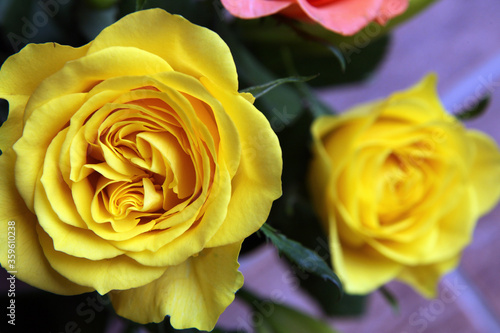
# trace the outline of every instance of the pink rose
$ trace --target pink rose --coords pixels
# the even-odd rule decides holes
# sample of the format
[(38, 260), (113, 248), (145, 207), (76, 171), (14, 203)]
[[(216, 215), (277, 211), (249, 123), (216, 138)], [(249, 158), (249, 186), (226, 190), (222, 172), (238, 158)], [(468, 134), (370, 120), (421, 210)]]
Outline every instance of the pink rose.
[(276, 14), (280, 14), (300, 20), (311, 22), (316, 22), (328, 29), (344, 35), (352, 35), (359, 31), (373, 21), (383, 24), (392, 18), (403, 13), (408, 7), (408, 0), (222, 0), (222, 3), (229, 12), (235, 16), (246, 19), (251, 19)]

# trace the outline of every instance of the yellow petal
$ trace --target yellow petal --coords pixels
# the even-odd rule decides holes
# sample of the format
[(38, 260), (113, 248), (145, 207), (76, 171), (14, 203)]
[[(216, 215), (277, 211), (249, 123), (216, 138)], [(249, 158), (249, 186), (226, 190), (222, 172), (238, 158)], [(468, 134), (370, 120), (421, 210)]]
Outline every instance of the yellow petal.
[[(84, 293), (93, 289), (80, 286), (69, 281), (54, 270), (50, 265), (45, 257), (39, 242), (36, 230), (36, 216), (31, 213), (18, 193), (14, 180), (14, 166), (16, 158), (15, 153), (10, 147), (22, 129), (22, 112), (17, 111), (11, 106), (9, 117), (0, 129), (0, 146), (3, 152), (0, 158), (0, 208), (0, 225), (5, 228), (0, 234), (0, 244), (4, 245), (0, 251), (0, 263), (5, 269), (17, 271), (16, 277), (25, 282), (38, 288), (58, 294), (69, 295)], [(7, 227), (9, 221), (15, 221), (15, 266), (11, 268), (8, 261), (8, 231)]]
[(460, 255), (456, 255), (456, 256), (438, 263), (411, 267), (407, 267), (398, 275), (397, 279), (401, 280), (410, 285), (427, 298), (433, 298), (437, 296), (437, 289), (438, 283), (441, 277), (453, 269), (456, 268), (460, 260)]
[[(76, 210), (70, 191), (64, 188), (66, 184), (62, 183), (57, 173), (57, 158), (66, 131), (62, 131), (53, 141), (48, 150), (43, 169), (41, 181), (37, 183), (35, 194), (35, 211), (39, 221), (40, 226), (50, 235), (54, 242), (54, 246), (57, 251), (61, 251), (69, 255), (86, 258), (93, 260), (98, 260), (115, 257), (123, 253), (88, 229)], [(66, 219), (66, 223), (60, 219)], [(48, 201), (51, 197), (52, 202)], [(59, 211), (59, 215), (55, 213)]]
[(10, 101), (10, 96), (22, 95), (25, 96), (30, 96), (42, 81), (63, 67), (66, 62), (85, 56), (90, 44), (77, 48), (61, 45), (54, 43), (47, 43), (45, 44), (29, 44), (20, 51), (7, 59), (2, 66), (0, 73), (0, 98), (4, 98)]
[(33, 111), (54, 98), (69, 94), (87, 92), (102, 81), (114, 77), (124, 76), (145, 75), (166, 71), (170, 71), (171, 67), (162, 59), (156, 55), (132, 47), (114, 46), (85, 56), (67, 63), (56, 73), (42, 81), (32, 95), (26, 107), (25, 116), (25, 120), (32, 115)]
[(434, 121), (441, 121), (452, 122), (456, 121), (451, 115), (447, 114), (444, 107), (441, 102), (437, 93), (437, 75), (433, 74), (429, 74), (412, 87), (403, 91), (399, 91), (391, 95), (384, 103), (383, 108), (382, 117), (395, 118), (395, 119), (406, 120), (412, 123), (424, 123)]
[[(214, 122), (212, 118), (215, 118), (215, 124), (214, 128), (210, 128), (210, 132), (220, 146), (219, 154), (223, 156), (231, 156), (232, 160), (227, 165), (232, 177), (235, 173), (240, 160), (239, 159), (241, 152), (241, 145), (236, 127), (226, 109), (226, 104), (221, 105), (221, 101), (216, 95), (212, 95), (210, 90), (205, 87), (198, 81), (186, 75), (180, 75), (180, 73), (161, 73), (153, 76), (165, 85), (194, 98), (202, 102), (196, 104), (197, 118), (202, 119), (202, 124), (211, 124)], [(202, 104), (206, 103), (211, 110), (203, 112), (206, 107)], [(205, 79), (201, 79), (203, 83)]]
[[(117, 45), (135, 47), (160, 56), (170, 64), (174, 70), (187, 74), (196, 78), (207, 77), (226, 89), (236, 91), (238, 86), (236, 70), (229, 48), (217, 34), (205, 28), (193, 24), (179, 16), (170, 14), (160, 9), (151, 9), (130, 14), (103, 30), (92, 43), (89, 53), (93, 53)], [(139, 65), (145, 65), (145, 61), (140, 61)]]
[[(216, 176), (209, 195), (204, 205), (206, 210), (203, 215), (199, 217), (198, 223), (194, 225), (187, 231), (162, 247), (153, 252), (149, 251), (145, 251), (134, 253), (129, 253), (128, 255), (144, 265), (158, 266), (175, 265), (182, 262), (192, 255), (202, 250), (220, 227), (227, 215), (228, 208), (228, 204), (231, 194), (231, 188), (229, 176), (226, 170), (219, 170), (220, 177)], [(161, 232), (157, 232), (155, 237), (159, 238), (156, 242), (161, 244), (162, 240)], [(243, 237), (238, 240), (241, 241)]]
[(471, 181), (476, 193), (478, 210), (479, 215), (483, 215), (492, 209), (500, 199), (500, 187), (492, 184), (500, 184), (500, 149), (497, 144), (488, 136), (478, 131), (470, 130), (466, 132), (468, 137), (472, 142), (476, 149), (476, 153), (471, 170)]
[(332, 254), (332, 264), (335, 271), (341, 280), (346, 292), (352, 294), (367, 294), (378, 288), (397, 276), (402, 269), (401, 265), (379, 254), (368, 245), (353, 248), (342, 245), (338, 237), (336, 224), (330, 220), (329, 227), (329, 237), (330, 251)]
[[(266, 221), (271, 208), (272, 202), (281, 196), (281, 181), (282, 165), (281, 150), (278, 140), (267, 119), (251, 104), (239, 94), (225, 91), (207, 79), (203, 78), (202, 82), (207, 88), (222, 104), (224, 108), (236, 126), (241, 142), (242, 155), (237, 172), (231, 182), (232, 192), (228, 210), (227, 218), (207, 246), (218, 246), (238, 241), (247, 237), (258, 229)], [(223, 156), (227, 163), (231, 163), (233, 156)]]
[(110, 259), (98, 260), (95, 261), (76, 257), (55, 250), (53, 242), (49, 235), (38, 225), (37, 230), (44, 253), (53, 268), (68, 279), (78, 285), (90, 287), (97, 291), (102, 295), (113, 289), (127, 289), (140, 287), (155, 280), (163, 274), (165, 267), (149, 267), (141, 265), (132, 259), (124, 255)]
[(161, 322), (167, 314), (171, 317), (170, 322), (175, 329), (182, 329), (194, 327), (200, 330), (209, 331), (213, 329), (220, 315), (234, 299), (234, 294), (243, 284), (243, 276), (237, 270), (239, 266), (237, 259), (242, 242), (238, 243), (203, 250), (199, 255), (190, 258), (180, 265), (169, 267), (161, 277), (153, 282), (140, 288), (122, 291), (111, 291), (110, 297), (116, 311), (119, 315), (139, 323)]
[(69, 94), (53, 100), (41, 107), (27, 119), (23, 131), (23, 136), (18, 140), (14, 146), (17, 156), (16, 169), (16, 183), (20, 193), (29, 208), (33, 210), (33, 200), (35, 185), (42, 167), (46, 151), (48, 146), (53, 139), (66, 125), (75, 111), (81, 106), (86, 94)]

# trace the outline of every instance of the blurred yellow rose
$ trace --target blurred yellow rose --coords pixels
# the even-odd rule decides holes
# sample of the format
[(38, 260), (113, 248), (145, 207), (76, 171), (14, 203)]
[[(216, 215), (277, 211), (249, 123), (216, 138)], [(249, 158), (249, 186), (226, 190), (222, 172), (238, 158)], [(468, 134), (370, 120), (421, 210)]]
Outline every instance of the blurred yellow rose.
[[(236, 69), (228, 47), (215, 33), (158, 9), (133, 13), (104, 30), (94, 41), (78, 49), (52, 43), (28, 46), (7, 60), (0, 71), (0, 97), (9, 101), (9, 119), (0, 129), (0, 208), (0, 220), (6, 231), (8, 221), (16, 221), (16, 269), (18, 278), (36, 287), (56, 293), (69, 295), (96, 290), (101, 294), (109, 293), (117, 313), (138, 323), (159, 322), (168, 314), (174, 327), (210, 330), (243, 283), (237, 260), (242, 241), (265, 223), (273, 201), (281, 195), (281, 152), (277, 138), (264, 116), (254, 107), (252, 95), (238, 93)], [(7, 236), (3, 231), (0, 235), (0, 262), (7, 269)]]
[(326, 116), (316, 119), (312, 126), (314, 145), (309, 181), (313, 203), (329, 235), (333, 266), (348, 293), (357, 294), (369, 293), (392, 279), (399, 279), (409, 284), (428, 297), (435, 296), (437, 283), (441, 276), (457, 266), (461, 252), (470, 241), (477, 219), (496, 204), (500, 196), (500, 155), (498, 147), (487, 135), (474, 130), (467, 130), (443, 109), (436, 92), (436, 76), (430, 75), (409, 90), (396, 93), (387, 99), (361, 105), (339, 116)]

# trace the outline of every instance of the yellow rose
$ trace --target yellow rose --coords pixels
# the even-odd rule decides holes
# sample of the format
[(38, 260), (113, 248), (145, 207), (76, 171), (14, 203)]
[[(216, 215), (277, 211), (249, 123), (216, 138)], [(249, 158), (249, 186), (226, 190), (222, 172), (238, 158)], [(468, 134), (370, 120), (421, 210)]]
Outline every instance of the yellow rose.
[[(10, 106), (9, 119), (0, 129), (0, 207), (0, 220), (5, 231), (9, 220), (16, 222), (16, 269), (18, 278), (36, 287), (59, 294), (76, 294), (96, 290), (101, 294), (109, 293), (117, 313), (138, 323), (159, 322), (168, 314), (175, 328), (195, 327), (204, 330), (212, 329), (221, 313), (231, 302), (243, 282), (237, 260), (242, 240), (260, 228), (267, 218), (273, 201), (281, 195), (281, 152), (277, 138), (264, 116), (254, 107), (252, 95), (238, 93), (236, 68), (227, 45), (213, 32), (156, 8), (129, 15), (102, 31), (94, 41), (78, 49), (52, 43), (28, 46), (7, 60), (0, 71), (0, 97), (8, 100)], [(0, 259), (3, 267), (12, 270), (7, 261), (7, 234), (0, 232)]]
[(437, 283), (442, 275), (457, 266), (461, 252), (470, 241), (477, 219), (496, 204), (500, 196), (500, 155), (498, 147), (491, 138), (475, 130), (467, 130), (443, 109), (436, 92), (436, 76), (430, 75), (409, 90), (396, 93), (387, 99), (361, 105), (339, 116), (326, 116), (316, 119), (312, 126), (313, 144), (313, 158), (310, 169), (309, 182), (313, 203), (329, 235), (333, 267), (343, 282), (346, 292), (354, 294), (366, 294), (393, 279), (399, 279), (409, 284), (428, 297), (435, 296)]

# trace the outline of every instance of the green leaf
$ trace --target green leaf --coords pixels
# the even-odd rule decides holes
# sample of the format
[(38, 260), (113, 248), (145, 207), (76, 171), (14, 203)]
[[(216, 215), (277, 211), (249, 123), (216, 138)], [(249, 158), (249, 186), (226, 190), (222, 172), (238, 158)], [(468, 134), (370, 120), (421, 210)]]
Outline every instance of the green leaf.
[(389, 290), (385, 287), (384, 286), (379, 289), (382, 295), (390, 305), (394, 313), (398, 314), (399, 312), (399, 306), (398, 301), (394, 294)]
[(276, 303), (268, 300), (263, 300), (259, 298), (252, 293), (245, 289), (242, 289), (236, 294), (252, 307), (255, 313), (252, 317), (254, 318), (254, 329), (256, 333), (336, 333), (337, 331), (333, 329), (325, 322), (303, 312), (285, 305)]
[(325, 45), (335, 56), (339, 61), (341, 68), (342, 72), (345, 72), (347, 66), (345, 57), (344, 56), (342, 52), (337, 46), (330, 44), (325, 44)]
[[(330, 263), (329, 245), (324, 231), (312, 207), (309, 199), (306, 181), (306, 176), (309, 165), (311, 140), (310, 127), (313, 120), (312, 113), (304, 112), (296, 121), (278, 134), (279, 141), (287, 143), (282, 145), (283, 155), (283, 195), (274, 203), (268, 220), (271, 225), (283, 231), (286, 236), (299, 242), (304, 246), (315, 251), (325, 262)], [(298, 278), (301, 288), (316, 300), (326, 314), (333, 314), (330, 310), (339, 297), (339, 289), (337, 285), (313, 274), (306, 273), (300, 270), (295, 263), (288, 261), (290, 267)]]
[(469, 108), (461, 111), (455, 115), (458, 119), (463, 121), (466, 120), (471, 120), (476, 118), (480, 116), (485, 112), (491, 101), (491, 95), (487, 95), (482, 98), (475, 104)]
[(305, 247), (301, 244), (288, 238), (284, 235), (280, 234), (273, 228), (266, 223), (259, 229), (266, 235), (282, 254), (284, 254), (287, 258), (301, 269), (312, 274), (315, 274), (332, 283), (337, 287), (338, 291), (337, 300), (342, 296), (342, 286), (340, 280), (336, 275), (320, 256), (315, 252)]
[(262, 96), (273, 89), (281, 85), (286, 83), (299, 82), (304, 82), (308, 81), (317, 77), (319, 75), (313, 75), (311, 76), (293, 76), (285, 78), (275, 80), (271, 82), (260, 85), (250, 87), (242, 90), (241, 92), (247, 92), (252, 94), (256, 99)]

